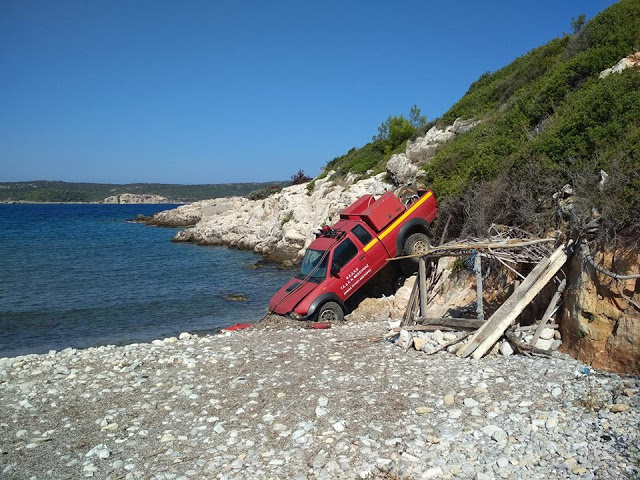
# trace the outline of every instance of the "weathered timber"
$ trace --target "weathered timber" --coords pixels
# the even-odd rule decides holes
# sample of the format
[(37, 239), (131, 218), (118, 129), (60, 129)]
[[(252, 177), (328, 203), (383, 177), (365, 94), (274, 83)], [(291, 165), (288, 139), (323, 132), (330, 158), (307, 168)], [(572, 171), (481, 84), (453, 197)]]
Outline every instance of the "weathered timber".
[(412, 331), (434, 331), (438, 330), (445, 331), (452, 331), (463, 328), (461, 327), (455, 327), (455, 328), (438, 325), (413, 325), (411, 326), (401, 327), (397, 327), (390, 331), (392, 336), (401, 331), (401, 330)]
[(568, 257), (572, 242), (563, 245), (555, 250), (551, 256), (539, 262), (518, 288), (514, 292), (496, 311), (474, 335), (468, 343), (457, 352), (458, 357), (466, 357), (473, 354), (476, 359), (482, 357), (502, 335), (509, 326), (565, 263)]
[(431, 256), (439, 252), (448, 252), (443, 256), (447, 256), (449, 253), (457, 251), (490, 249), (507, 249), (528, 247), (545, 243), (551, 243), (557, 240), (554, 238), (547, 238), (545, 239), (538, 239), (525, 241), (519, 240), (510, 240), (498, 242), (469, 242), (450, 245), (444, 245), (430, 248), (423, 254), (418, 254), (403, 256), (398, 256), (387, 260), (392, 261), (410, 258), (426, 256)]
[(479, 320), (484, 321), (483, 300), (482, 272), (481, 258), (480, 254), (476, 253), (474, 260), (474, 265), (473, 269), (476, 276), (476, 294), (477, 298), (476, 305), (476, 312)]
[(449, 317), (420, 317), (415, 320), (416, 324), (423, 325), (433, 325), (453, 328), (472, 329), (478, 329), (486, 322), (481, 319), (472, 319)]
[(440, 346), (434, 350), (430, 352), (425, 352), (429, 355), (432, 355), (436, 353), (438, 353), (446, 349), (451, 346), (456, 344), (464, 340), (471, 335), (472, 335), (473, 332), (468, 332)]
[(427, 306), (427, 296), (426, 273), (426, 263), (424, 258), (419, 258), (419, 272), (418, 279), (419, 287), (420, 309), (420, 315), (425, 317)]
[[(517, 331), (526, 331), (533, 330), (538, 328), (538, 324), (533, 324), (535, 325), (519, 326), (514, 329)], [(557, 324), (549, 324), (545, 326), (548, 328), (556, 329), (560, 326)]]
[(401, 321), (401, 326), (410, 324), (413, 320), (414, 312), (415, 305), (418, 294), (418, 282), (416, 281), (413, 286), (409, 299), (407, 308), (404, 313), (403, 317)]
[(551, 352), (537, 348), (520, 341), (512, 332), (507, 331), (504, 334), (507, 339), (512, 345), (516, 353), (530, 354), (530, 353), (547, 356), (552, 356)]
[(550, 319), (556, 308), (563, 292), (564, 292), (567, 283), (566, 279), (563, 279), (558, 287), (551, 300), (531, 341), (531, 345), (536, 346), (538, 340), (549, 319)]

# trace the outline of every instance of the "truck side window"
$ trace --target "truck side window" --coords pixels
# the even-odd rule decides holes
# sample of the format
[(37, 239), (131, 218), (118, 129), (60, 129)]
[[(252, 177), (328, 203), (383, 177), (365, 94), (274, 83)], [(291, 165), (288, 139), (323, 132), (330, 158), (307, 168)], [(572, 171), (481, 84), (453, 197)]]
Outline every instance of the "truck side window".
[(357, 249), (351, 240), (347, 238), (341, 244), (337, 246), (334, 252), (332, 264), (332, 267), (336, 268), (339, 270), (347, 264), (350, 260), (354, 258), (357, 253)]
[(357, 225), (352, 229), (352, 233), (358, 238), (363, 245), (367, 245), (372, 239), (372, 237), (361, 225)]

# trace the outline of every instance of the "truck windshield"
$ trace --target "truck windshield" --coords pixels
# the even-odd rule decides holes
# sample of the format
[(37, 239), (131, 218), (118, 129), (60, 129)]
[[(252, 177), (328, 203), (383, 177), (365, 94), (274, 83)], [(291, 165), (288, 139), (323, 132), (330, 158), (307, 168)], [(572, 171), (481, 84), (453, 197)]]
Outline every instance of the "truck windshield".
[(304, 279), (309, 277), (308, 281), (313, 281), (318, 282), (326, 277), (328, 255), (325, 255), (325, 251), (309, 249), (308, 248), (302, 261), (300, 273), (295, 278)]

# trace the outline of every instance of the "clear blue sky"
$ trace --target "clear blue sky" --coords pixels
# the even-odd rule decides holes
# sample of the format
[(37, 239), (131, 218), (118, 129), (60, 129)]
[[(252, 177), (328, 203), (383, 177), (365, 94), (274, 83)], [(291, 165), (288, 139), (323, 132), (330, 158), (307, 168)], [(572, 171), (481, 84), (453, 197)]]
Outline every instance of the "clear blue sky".
[(529, 50), (569, 31), (571, 18), (583, 12), (590, 18), (614, 2), (610, 0), (466, 1), (279, 1), (43, 0), (0, 0), (0, 181), (51, 180), (127, 183), (131, 182), (214, 183), (287, 179), (300, 168), (314, 177), (325, 163), (352, 147), (366, 143), (389, 114), (405, 114), (415, 102), (430, 120), (444, 113), (481, 73), (498, 69)]

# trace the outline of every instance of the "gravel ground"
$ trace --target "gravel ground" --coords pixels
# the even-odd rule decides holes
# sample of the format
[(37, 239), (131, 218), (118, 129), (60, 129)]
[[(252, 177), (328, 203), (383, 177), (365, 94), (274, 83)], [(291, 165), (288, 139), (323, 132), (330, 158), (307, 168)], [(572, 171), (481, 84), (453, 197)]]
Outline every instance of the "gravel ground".
[(491, 356), (475, 362), (444, 352), (432, 356), (378, 340), (386, 325), (381, 323), (360, 323), (324, 330), (285, 328), (281, 330), (251, 330), (201, 337), (189, 336), (120, 347), (109, 346), (0, 359), (0, 479), (56, 478), (169, 479), (255, 479), (376, 478), (389, 479), (470, 478), (540, 479), (559, 478), (638, 478), (639, 406), (639, 379), (600, 373), (582, 374), (583, 365), (567, 357), (544, 358)]

